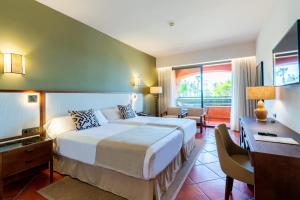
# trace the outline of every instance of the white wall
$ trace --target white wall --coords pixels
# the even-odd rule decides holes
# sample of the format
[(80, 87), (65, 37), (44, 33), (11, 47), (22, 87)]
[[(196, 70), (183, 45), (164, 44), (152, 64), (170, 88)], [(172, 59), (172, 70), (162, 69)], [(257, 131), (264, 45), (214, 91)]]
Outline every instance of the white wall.
[[(272, 57), (272, 50), (288, 30), (300, 17), (300, 0), (275, 0), (276, 4), (274, 2), (272, 14), (261, 30), (257, 40), (257, 61), (264, 61), (265, 71), (265, 84), (272, 85), (273, 81), (272, 66), (273, 68)], [(277, 119), (284, 124), (291, 128), (300, 133), (300, 85), (295, 85), (293, 86), (286, 86), (277, 88), (278, 94), (277, 100), (267, 102), (267, 106), (269, 109), (269, 114), (277, 113)]]
[(217, 48), (213, 48), (209, 49), (196, 51), (187, 53), (158, 58), (156, 60), (156, 65), (158, 68), (161, 67), (173, 67), (177, 66), (197, 64), (202, 63), (214, 61), (218, 61), (236, 58), (252, 56), (255, 56), (256, 52), (256, 46), (255, 41), (250, 41), (252, 42), (249, 42), (238, 44), (229, 45), (225, 46), (221, 46)]

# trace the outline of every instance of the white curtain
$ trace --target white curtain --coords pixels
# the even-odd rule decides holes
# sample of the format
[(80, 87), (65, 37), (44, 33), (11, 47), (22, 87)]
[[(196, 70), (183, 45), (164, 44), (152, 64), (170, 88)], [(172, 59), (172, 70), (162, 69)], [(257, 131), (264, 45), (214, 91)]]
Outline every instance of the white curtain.
[(176, 94), (175, 71), (170, 67), (165, 67), (167, 68), (162, 68), (158, 69), (158, 85), (162, 87), (163, 92), (162, 93), (159, 97), (159, 114), (160, 114), (165, 111), (166, 111), (167, 107), (174, 106), (175, 106), (176, 102)]
[(250, 86), (255, 86), (256, 80), (256, 57), (249, 57), (245, 58), (236, 59), (232, 60), (232, 64), (233, 88), (231, 114), (231, 129), (239, 131), (239, 118), (242, 116), (254, 116), (255, 103), (254, 101), (250, 101), (246, 99), (246, 88)]

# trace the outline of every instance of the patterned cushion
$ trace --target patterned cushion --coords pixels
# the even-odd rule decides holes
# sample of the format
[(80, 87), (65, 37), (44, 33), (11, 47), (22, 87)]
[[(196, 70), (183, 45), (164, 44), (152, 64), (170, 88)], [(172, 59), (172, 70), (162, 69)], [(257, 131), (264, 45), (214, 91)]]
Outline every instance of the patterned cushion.
[(95, 114), (93, 109), (88, 109), (90, 110), (80, 111), (69, 111), (69, 113), (71, 116), (75, 124), (77, 130), (82, 130), (86, 129), (100, 126), (100, 125)]
[(125, 119), (132, 118), (136, 117), (136, 114), (133, 109), (131, 105), (132, 104), (127, 104), (129, 105), (118, 105), (118, 108), (120, 112), (122, 118)]

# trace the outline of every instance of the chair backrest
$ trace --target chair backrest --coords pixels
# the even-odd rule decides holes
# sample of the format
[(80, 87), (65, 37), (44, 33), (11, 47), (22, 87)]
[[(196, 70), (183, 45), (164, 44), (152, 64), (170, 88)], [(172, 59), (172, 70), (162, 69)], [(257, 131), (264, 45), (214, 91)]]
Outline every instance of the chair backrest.
[(229, 162), (232, 162), (232, 160), (230, 157), (230, 156), (232, 153), (232, 149), (234, 145), (234, 143), (231, 138), (229, 134), (228, 130), (225, 124), (219, 124), (215, 129), (215, 136), (218, 154), (221, 167), (226, 174), (226, 169), (228, 169), (228, 167), (227, 167)]
[(204, 114), (205, 111), (204, 108), (189, 108), (188, 111), (188, 116), (195, 116), (199, 117)]
[(167, 114), (170, 115), (179, 115), (181, 112), (181, 108), (177, 107), (168, 107), (167, 110)]

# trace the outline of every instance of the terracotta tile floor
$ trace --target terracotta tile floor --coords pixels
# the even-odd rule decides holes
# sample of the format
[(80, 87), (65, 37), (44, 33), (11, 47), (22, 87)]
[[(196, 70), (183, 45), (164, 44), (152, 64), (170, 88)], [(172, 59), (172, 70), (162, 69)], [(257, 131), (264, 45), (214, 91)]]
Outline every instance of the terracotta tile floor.
[[(216, 149), (214, 135), (214, 130), (211, 128), (207, 128), (202, 134), (198, 133), (196, 137), (201, 140), (202, 148), (194, 167), (191, 171), (179, 193), (176, 200), (193, 200), (224, 199), (225, 185), (225, 175), (222, 171), (219, 164)], [(6, 186), (4, 189), (4, 200), (45, 200), (42, 196), (37, 193), (38, 190), (48, 185), (49, 183), (48, 170), (43, 170), (35, 176)], [(235, 180), (231, 199), (235, 199), (239, 200), (248, 199), (253, 197), (253, 190), (243, 183)], [(234, 141), (238, 143), (239, 141), (239, 133), (232, 132), (231, 135)], [(54, 181), (56, 181), (64, 177), (55, 172)]]

